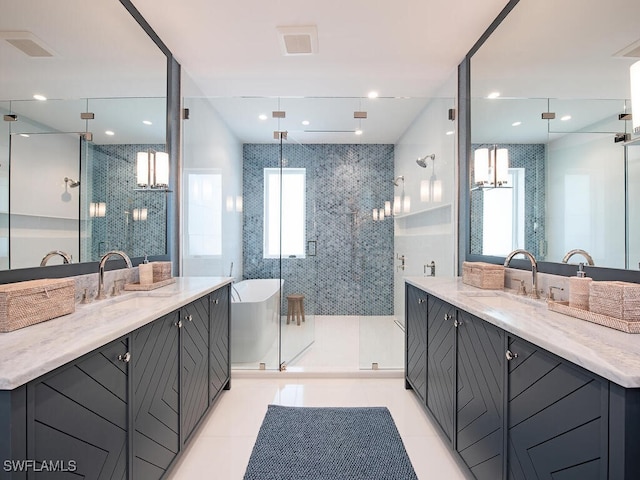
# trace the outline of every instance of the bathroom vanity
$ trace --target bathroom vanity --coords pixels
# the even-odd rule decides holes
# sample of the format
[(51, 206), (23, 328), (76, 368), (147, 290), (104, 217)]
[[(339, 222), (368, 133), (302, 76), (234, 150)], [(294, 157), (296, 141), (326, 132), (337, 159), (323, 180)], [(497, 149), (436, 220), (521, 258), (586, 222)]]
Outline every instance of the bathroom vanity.
[(136, 292), (77, 306), (74, 313), (0, 336), (0, 479), (61, 478), (80, 477), (88, 479), (160, 479), (178, 457), (198, 425), (223, 390), (230, 388), (229, 335), (229, 279), (217, 277), (179, 277), (174, 284), (148, 292)]
[(534, 300), (499, 291), (483, 290), (463, 284), (461, 279), (410, 277), (406, 279), (406, 332), (405, 385), (414, 391), (453, 449), (477, 480), (554, 478), (559, 479), (636, 479), (640, 471), (640, 337), (549, 311), (544, 300)]

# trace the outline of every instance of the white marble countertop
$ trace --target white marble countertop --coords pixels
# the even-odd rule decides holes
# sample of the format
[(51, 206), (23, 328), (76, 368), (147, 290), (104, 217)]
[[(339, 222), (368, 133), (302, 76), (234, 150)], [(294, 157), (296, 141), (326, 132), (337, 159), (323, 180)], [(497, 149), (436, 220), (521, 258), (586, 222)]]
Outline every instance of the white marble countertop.
[(0, 390), (10, 390), (18, 387), (73, 360), (129, 333), (231, 282), (232, 278), (222, 277), (176, 277), (176, 283), (150, 291), (140, 292), (124, 292), (119, 296), (86, 304), (76, 304), (76, 312), (8, 333), (0, 333)]
[(630, 334), (548, 310), (545, 300), (534, 300), (517, 296), (509, 293), (484, 290), (463, 284), (460, 278), (405, 277), (405, 281), (449, 303), (509, 332), (626, 388), (640, 388), (640, 334)]

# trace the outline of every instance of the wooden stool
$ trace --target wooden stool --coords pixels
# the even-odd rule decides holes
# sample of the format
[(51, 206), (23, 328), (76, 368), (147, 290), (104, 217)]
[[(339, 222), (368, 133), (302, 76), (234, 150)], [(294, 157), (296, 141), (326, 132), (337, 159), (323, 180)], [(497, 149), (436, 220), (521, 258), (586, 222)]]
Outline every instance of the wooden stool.
[(292, 317), (295, 322), (296, 320), (298, 327), (301, 323), (300, 322), (301, 320), (305, 323), (304, 300), (304, 295), (300, 294), (293, 294), (287, 296), (288, 305), (287, 312), (287, 324), (289, 324)]

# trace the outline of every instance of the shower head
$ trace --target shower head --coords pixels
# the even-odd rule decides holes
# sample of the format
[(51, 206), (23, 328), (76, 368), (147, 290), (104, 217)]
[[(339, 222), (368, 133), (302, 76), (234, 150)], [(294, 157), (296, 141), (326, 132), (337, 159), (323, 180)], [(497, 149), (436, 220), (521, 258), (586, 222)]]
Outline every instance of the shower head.
[(401, 184), (398, 182), (402, 181), (404, 184), (404, 176), (398, 176), (393, 180), (393, 184), (396, 186), (398, 186)]
[(435, 160), (435, 154), (431, 154), (423, 157), (418, 157), (420, 158), (416, 159), (416, 163), (421, 167), (424, 168), (426, 168), (427, 164), (426, 163), (428, 159), (433, 160)]
[(80, 185), (80, 181), (75, 181), (68, 177), (65, 177), (64, 182), (71, 188), (75, 188), (79, 186)]

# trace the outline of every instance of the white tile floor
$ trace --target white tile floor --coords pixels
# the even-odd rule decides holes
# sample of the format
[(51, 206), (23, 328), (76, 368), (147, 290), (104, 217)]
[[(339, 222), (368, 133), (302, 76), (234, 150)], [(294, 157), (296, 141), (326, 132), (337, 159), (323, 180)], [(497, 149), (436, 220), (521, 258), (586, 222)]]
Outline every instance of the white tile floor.
[[(286, 325), (286, 316), (282, 321), (282, 357), (289, 371), (302, 372), (340, 372), (372, 369), (372, 363), (377, 363), (380, 369), (403, 369), (403, 356), (404, 332), (395, 321), (395, 316), (315, 316), (307, 315), (307, 321), (299, 326), (295, 324)], [(274, 337), (272, 346), (259, 361), (251, 363), (237, 363), (232, 366), (237, 370), (256, 370), (260, 361), (265, 362), (267, 370), (278, 370), (278, 339)]]
[[(305, 326), (284, 325), (283, 338), (290, 346), (303, 344), (309, 336), (309, 329), (313, 329), (314, 344), (287, 366), (287, 372), (267, 371), (245, 370), (250, 365), (232, 371), (232, 389), (224, 392), (195, 435), (180, 461), (172, 471), (169, 480), (188, 480), (206, 478), (221, 480), (242, 479), (256, 438), (268, 404), (299, 406), (387, 406), (392, 414), (419, 479), (438, 480), (463, 480), (465, 476), (413, 392), (405, 389), (402, 376), (404, 333), (391, 317), (317, 316)], [(371, 371), (371, 362), (377, 362), (381, 370)]]
[(404, 382), (401, 378), (383, 379), (324, 378), (320, 379), (298, 378), (287, 372), (279, 378), (272, 374), (267, 377), (232, 379), (232, 389), (224, 392), (212, 409), (169, 476), (169, 480), (185, 480), (204, 479), (229, 480), (242, 479), (256, 438), (268, 404), (295, 406), (335, 407), (340, 406), (386, 406), (390, 410), (418, 477), (422, 480), (463, 480), (467, 478), (436, 430), (413, 392), (404, 389)]

